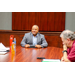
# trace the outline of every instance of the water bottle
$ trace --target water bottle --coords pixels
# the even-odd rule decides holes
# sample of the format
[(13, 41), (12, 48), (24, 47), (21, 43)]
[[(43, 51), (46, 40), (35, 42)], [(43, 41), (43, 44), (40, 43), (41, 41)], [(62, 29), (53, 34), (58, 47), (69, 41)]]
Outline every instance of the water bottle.
[(16, 53), (16, 38), (14, 38), (14, 49)]

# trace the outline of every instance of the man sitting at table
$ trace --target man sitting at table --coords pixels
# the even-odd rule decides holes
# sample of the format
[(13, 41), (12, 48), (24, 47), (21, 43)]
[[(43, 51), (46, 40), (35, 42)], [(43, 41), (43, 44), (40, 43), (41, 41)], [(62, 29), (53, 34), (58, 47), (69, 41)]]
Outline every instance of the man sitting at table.
[(37, 25), (33, 25), (32, 28), (31, 32), (25, 34), (21, 42), (21, 46), (24, 47), (34, 47), (38, 48), (47, 47), (48, 45), (48, 44), (45, 39), (44, 35), (40, 34), (39, 31), (39, 27)]
[[(61, 62), (75, 62), (75, 33), (69, 30), (64, 30), (61, 34), (60, 36), (62, 40), (63, 44), (63, 57), (61, 58)], [(67, 48), (68, 48), (68, 49), (67, 50)]]

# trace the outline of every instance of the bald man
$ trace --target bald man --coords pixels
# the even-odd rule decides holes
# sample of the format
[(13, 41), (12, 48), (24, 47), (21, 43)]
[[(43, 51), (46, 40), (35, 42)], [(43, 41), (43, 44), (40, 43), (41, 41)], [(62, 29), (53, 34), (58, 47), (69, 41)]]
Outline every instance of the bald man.
[(33, 25), (31, 31), (31, 32), (25, 34), (21, 42), (21, 46), (24, 47), (28, 47), (26, 48), (30, 47), (43, 48), (48, 46), (48, 44), (45, 39), (44, 35), (40, 34), (39, 31), (39, 27), (37, 25)]

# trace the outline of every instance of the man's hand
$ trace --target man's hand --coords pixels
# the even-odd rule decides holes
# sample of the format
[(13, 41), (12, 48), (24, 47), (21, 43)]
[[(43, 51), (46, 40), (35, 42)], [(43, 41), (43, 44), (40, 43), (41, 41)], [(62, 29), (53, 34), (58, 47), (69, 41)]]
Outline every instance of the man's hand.
[(35, 45), (35, 47), (40, 48), (41, 48), (41, 45)]
[(26, 49), (27, 48), (31, 46), (28, 44), (25, 45)]
[(63, 57), (61, 58), (61, 62), (64, 62)]
[(65, 45), (63, 45), (63, 50), (67, 50), (67, 46)]

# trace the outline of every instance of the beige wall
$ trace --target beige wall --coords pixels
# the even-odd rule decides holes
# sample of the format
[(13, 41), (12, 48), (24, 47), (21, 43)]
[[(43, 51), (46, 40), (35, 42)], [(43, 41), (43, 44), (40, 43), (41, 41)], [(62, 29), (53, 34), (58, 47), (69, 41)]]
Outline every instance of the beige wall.
[(12, 13), (10, 12), (0, 12), (0, 30), (12, 30)]
[(66, 12), (66, 16), (65, 25), (65, 29), (69, 29), (70, 30), (75, 31), (75, 12)]

